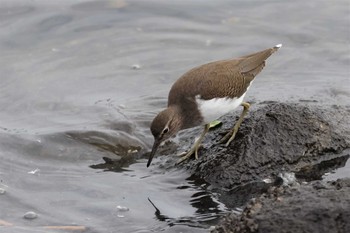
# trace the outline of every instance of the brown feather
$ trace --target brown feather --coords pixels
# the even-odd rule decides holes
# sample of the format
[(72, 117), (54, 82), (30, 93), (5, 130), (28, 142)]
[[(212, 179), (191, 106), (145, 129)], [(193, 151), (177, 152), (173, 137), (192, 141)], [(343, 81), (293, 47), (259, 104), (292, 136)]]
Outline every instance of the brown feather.
[(209, 100), (215, 98), (239, 98), (245, 93), (255, 76), (261, 72), (265, 65), (265, 61), (271, 54), (279, 49), (283, 45), (279, 44), (272, 48), (238, 58), (213, 62), (192, 69), (186, 73), (176, 81), (169, 92), (168, 101), (168, 107), (157, 115), (152, 122), (151, 127), (151, 131), (155, 140), (148, 160), (147, 167), (150, 165), (159, 145), (164, 141), (177, 134), (180, 130), (193, 127), (207, 122), (203, 122), (204, 118), (199, 109), (197, 103), (196, 98), (200, 98), (205, 100)]
[(192, 69), (186, 73), (176, 81), (169, 92), (168, 101), (168, 106), (182, 102), (181, 107), (184, 106), (183, 102), (195, 102), (195, 97), (199, 95), (201, 99), (208, 100), (214, 98), (222, 98), (227, 97), (234, 98), (238, 98), (244, 94), (255, 76), (261, 72), (265, 65), (265, 60), (273, 53), (279, 49), (276, 47), (268, 49), (255, 53), (234, 59), (224, 60), (208, 63)]

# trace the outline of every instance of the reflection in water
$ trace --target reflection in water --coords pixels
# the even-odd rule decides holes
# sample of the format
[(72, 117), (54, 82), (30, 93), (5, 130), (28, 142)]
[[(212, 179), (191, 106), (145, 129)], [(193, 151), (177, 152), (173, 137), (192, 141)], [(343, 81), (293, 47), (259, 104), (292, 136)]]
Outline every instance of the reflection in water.
[(160, 221), (165, 221), (171, 218), (168, 217), (168, 216), (161, 214), (160, 210), (158, 209), (150, 199), (149, 197), (148, 200), (152, 205), (155, 209), (156, 210), (155, 213), (156, 218)]
[(101, 163), (92, 165), (90, 165), (91, 168), (96, 169), (102, 169), (105, 171), (121, 172), (128, 171), (127, 167), (131, 164), (135, 163), (136, 162), (135, 158), (131, 156), (126, 156), (128, 157), (123, 157), (118, 160), (114, 160), (110, 158), (106, 157), (101, 158), (103, 159), (105, 163)]
[[(207, 193), (203, 196), (207, 197), (205, 202), (196, 200), (190, 202), (192, 206), (198, 208), (199, 211), (196, 211), (197, 214), (194, 216), (188, 216), (177, 218), (172, 218), (166, 215), (161, 213), (161, 212), (153, 202), (148, 197), (148, 200), (156, 210), (154, 214), (155, 214), (156, 219), (162, 222), (166, 222), (169, 226), (180, 225), (184, 225), (192, 227), (203, 228), (207, 228), (218, 223), (220, 218), (228, 212), (211, 207), (209, 207), (215, 205), (211, 197), (209, 193)], [(203, 192), (199, 192), (193, 195), (196, 196)], [(212, 209), (214, 213), (209, 213)], [(194, 201), (196, 204), (193, 205)], [(200, 214), (199, 212), (204, 212)]]
[[(220, 217), (224, 215), (227, 212), (225, 206), (218, 201), (213, 192), (207, 190), (208, 185), (204, 180), (195, 176), (191, 176), (186, 179), (187, 183), (177, 187), (178, 190), (196, 190), (191, 196), (189, 202), (191, 206), (195, 209), (195, 213), (193, 216), (171, 217), (161, 212), (159, 208), (148, 197), (148, 200), (155, 209), (155, 216), (157, 220), (164, 222), (169, 226), (181, 225), (184, 226), (200, 228), (207, 228), (218, 223)], [(104, 171), (121, 172), (133, 171), (128, 169), (129, 166), (137, 162), (138, 159), (148, 157), (148, 153), (145, 153), (140, 146), (132, 146), (127, 143), (131, 143), (126, 140), (124, 145), (114, 143), (119, 140), (109, 132), (85, 131), (72, 131), (65, 134), (74, 140), (82, 142), (95, 147), (104, 154), (110, 154), (109, 158), (105, 156), (101, 158), (105, 162), (96, 164), (90, 165), (91, 168), (96, 169), (100, 169)], [(164, 147), (164, 152), (169, 152), (170, 148), (175, 147), (175, 145), (169, 145), (168, 147)]]
[(350, 156), (350, 154), (348, 154), (335, 158), (323, 161), (317, 164), (313, 164), (307, 165), (303, 167), (295, 174), (298, 179), (300, 179), (310, 182), (308, 181), (317, 180), (322, 180), (322, 177), (325, 173), (333, 171), (340, 168), (344, 167), (348, 160)]
[[(104, 155), (109, 154), (110, 157), (103, 156), (104, 163), (95, 164), (90, 166), (91, 168), (98, 169), (102, 169), (105, 171), (123, 172), (128, 170), (127, 167), (136, 162), (136, 160), (141, 158), (142, 152), (142, 147), (129, 145), (129, 143), (135, 143), (127, 138), (123, 140), (108, 133), (95, 131), (81, 132), (76, 132), (68, 132), (65, 134), (73, 139), (79, 141), (83, 142), (97, 148)], [(116, 142), (122, 143), (124, 144), (115, 144)]]
[[(209, 185), (210, 184), (206, 182), (202, 179), (194, 175), (191, 175), (190, 177), (186, 179), (190, 185), (192, 185), (197, 187), (201, 190), (192, 195), (191, 198), (190, 202), (192, 206), (196, 208), (196, 213), (199, 215), (214, 216), (221, 215), (224, 211), (225, 213), (226, 207), (220, 202), (219, 202), (216, 196), (216, 191), (214, 190), (208, 191)], [(184, 187), (178, 187), (181, 189)]]
[(251, 198), (259, 197), (262, 194), (267, 192), (268, 188), (275, 184), (271, 184), (263, 182), (255, 181), (257, 182), (252, 182), (238, 186), (235, 187), (228, 191), (223, 192), (222, 190), (216, 190), (221, 194), (219, 200), (224, 203), (226, 204), (227, 208), (235, 208), (244, 206)]
[[(126, 1), (113, 0), (99, 1), (84, 0), (70, 1), (20, 0), (0, 3), (0, 110), (0, 174), (1, 186), (6, 192), (0, 196), (0, 219), (14, 224), (27, 232), (33, 231), (32, 226), (43, 226), (51, 224), (68, 225), (73, 222), (85, 226), (93, 232), (145, 232), (170, 226), (173, 232), (204, 232), (203, 228), (215, 223), (220, 215), (226, 213), (227, 209), (221, 202), (226, 199), (233, 207), (242, 205), (249, 197), (248, 193), (260, 193), (267, 187), (259, 183), (246, 184), (229, 191), (211, 189), (205, 182), (176, 169), (172, 170), (156, 166), (146, 170), (145, 163), (140, 162), (153, 139), (149, 129), (150, 122), (154, 115), (167, 104), (166, 97), (171, 85), (179, 76), (192, 67), (207, 62), (236, 56), (281, 42), (285, 45), (280, 57), (274, 60), (254, 85), (254, 89), (246, 98), (252, 102), (298, 100), (322, 104), (348, 104), (349, 92), (347, 88), (349, 59), (347, 47), (348, 36), (347, 13), (348, 0), (339, 0), (336, 5), (330, 1), (264, 1), (200, 1), (144, 1), (140, 0)], [(29, 223), (22, 221), (17, 217), (28, 211), (36, 211), (40, 217)], [(116, 218), (111, 213), (117, 204), (130, 208), (123, 218)], [(179, 144), (165, 146), (162, 153), (170, 155)], [(40, 175), (27, 174), (40, 168)], [(132, 69), (132, 64), (139, 64), (141, 69)], [(146, 198), (152, 196), (153, 206)], [(287, 13), (275, 9), (289, 9)], [(18, 228), (8, 228), (14, 231)]]
[(180, 190), (193, 189), (198, 190), (192, 194), (189, 202), (196, 211), (194, 216), (189, 216), (178, 218), (171, 218), (166, 215), (162, 214), (153, 202), (149, 199), (150, 202), (156, 210), (155, 214), (156, 218), (160, 221), (166, 221), (169, 226), (176, 225), (184, 225), (194, 227), (207, 228), (218, 223), (220, 217), (224, 216), (228, 211), (223, 204), (218, 201), (215, 196), (216, 194), (212, 192), (207, 190), (209, 184), (204, 181), (204, 180), (192, 175), (186, 179), (189, 182), (185, 185), (181, 185), (176, 188)]

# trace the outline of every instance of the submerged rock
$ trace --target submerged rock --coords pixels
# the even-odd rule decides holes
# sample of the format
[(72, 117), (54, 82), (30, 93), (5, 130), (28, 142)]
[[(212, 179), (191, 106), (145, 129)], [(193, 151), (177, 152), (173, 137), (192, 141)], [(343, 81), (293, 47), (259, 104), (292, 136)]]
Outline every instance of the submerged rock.
[(321, 181), (314, 181), (305, 185), (289, 187), (273, 187), (269, 189), (267, 193), (251, 201), (245, 208), (241, 214), (233, 213), (227, 216), (211, 233), (238, 232), (267, 232), (271, 233), (298, 232), (317, 232), (322, 233), (337, 232), (341, 233), (350, 232), (350, 197), (350, 179), (344, 179), (326, 183)]

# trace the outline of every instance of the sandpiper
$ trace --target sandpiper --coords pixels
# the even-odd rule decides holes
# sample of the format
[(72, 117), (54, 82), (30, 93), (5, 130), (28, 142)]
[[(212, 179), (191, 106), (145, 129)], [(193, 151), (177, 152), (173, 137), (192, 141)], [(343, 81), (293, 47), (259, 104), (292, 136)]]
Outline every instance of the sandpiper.
[(158, 147), (162, 142), (177, 134), (181, 130), (193, 127), (200, 125), (204, 125), (204, 130), (193, 146), (178, 162), (179, 163), (189, 158), (194, 154), (196, 159), (198, 159), (198, 150), (205, 135), (208, 132), (211, 122), (226, 114), (239, 106), (243, 106), (243, 110), (239, 119), (231, 130), (224, 136), (220, 142), (228, 146), (235, 136), (250, 106), (248, 103), (242, 101), (256, 75), (261, 72), (265, 65), (265, 60), (282, 47), (282, 43), (271, 48), (245, 56), (233, 59), (223, 60), (213, 62), (202, 65), (192, 69), (179, 78), (173, 85), (168, 96), (168, 107), (157, 115), (154, 119), (151, 125), (151, 131), (154, 137), (154, 142), (151, 153), (146, 167), (150, 165)]

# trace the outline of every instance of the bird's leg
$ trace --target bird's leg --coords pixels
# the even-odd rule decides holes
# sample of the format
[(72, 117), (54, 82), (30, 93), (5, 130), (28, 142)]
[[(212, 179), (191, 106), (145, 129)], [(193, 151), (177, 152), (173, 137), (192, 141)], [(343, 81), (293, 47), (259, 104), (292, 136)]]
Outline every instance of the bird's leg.
[(210, 124), (206, 124), (202, 133), (198, 139), (195, 142), (192, 148), (187, 152), (183, 155), (183, 154), (180, 155), (181, 157), (177, 162), (176, 164), (179, 164), (191, 157), (194, 153), (196, 159), (198, 159), (198, 149), (201, 147), (201, 143), (205, 135), (208, 131), (210, 127)]
[(237, 133), (240, 126), (244, 118), (244, 117), (247, 113), (250, 107), (250, 104), (245, 102), (244, 102), (240, 104), (243, 106), (243, 110), (239, 119), (234, 126), (219, 142), (221, 144), (226, 142), (225, 146), (227, 147), (232, 141), (235, 137), (236, 133)]

